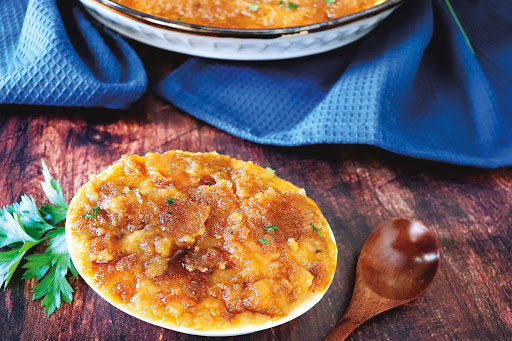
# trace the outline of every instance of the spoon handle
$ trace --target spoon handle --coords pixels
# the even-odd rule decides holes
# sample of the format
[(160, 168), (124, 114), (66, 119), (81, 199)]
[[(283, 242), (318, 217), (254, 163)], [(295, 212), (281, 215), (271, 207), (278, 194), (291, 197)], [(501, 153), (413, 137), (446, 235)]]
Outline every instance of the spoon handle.
[(368, 288), (364, 282), (362, 282), (360, 276), (357, 276), (354, 292), (349, 306), (343, 316), (339, 321), (331, 332), (324, 341), (343, 341), (360, 325), (372, 317), (382, 312), (395, 306), (399, 303), (403, 303), (406, 301), (400, 301), (400, 302), (384, 298), (378, 295)]
[(357, 322), (355, 321), (345, 314), (345, 315), (338, 323), (328, 336), (326, 337), (324, 341), (342, 341), (346, 339), (362, 322)]

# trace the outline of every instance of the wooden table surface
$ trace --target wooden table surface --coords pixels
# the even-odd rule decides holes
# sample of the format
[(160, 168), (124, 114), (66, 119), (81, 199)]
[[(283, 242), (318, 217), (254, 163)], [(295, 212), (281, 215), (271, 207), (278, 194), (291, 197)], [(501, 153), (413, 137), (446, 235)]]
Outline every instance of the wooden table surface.
[[(256, 164), (273, 168), (279, 176), (305, 189), (322, 210), (333, 229), (339, 250), (337, 271), (332, 286), (322, 301), (306, 314), (282, 326), (246, 336), (229, 338), (225, 340), (323, 340), (347, 307), (353, 287), (358, 252), (375, 225), (391, 217), (406, 216), (417, 218), (434, 228), (442, 245), (440, 270), (431, 287), (420, 299), (370, 320), (352, 335), (351, 340), (512, 340), (512, 168), (488, 170), (455, 166), (396, 155), (374, 147), (358, 146), (324, 145), (289, 148), (259, 145), (235, 137), (197, 120), (148, 92), (144, 97), (127, 110), (39, 107), (0, 105), (0, 207), (18, 200), (23, 193), (32, 194), (39, 203), (43, 198), (39, 183), (42, 179), (40, 160), (45, 159), (54, 177), (58, 179), (68, 201), (90, 175), (101, 171), (126, 153), (163, 152), (174, 149), (205, 152), (213, 150), (243, 160), (253, 160)], [(31, 301), (33, 281), (23, 282), (18, 271), (6, 291), (0, 293), (0, 340), (201, 340), (205, 338), (181, 334), (151, 325), (124, 314), (99, 297), (80, 279), (70, 281), (75, 292), (73, 303), (64, 305), (48, 319), (37, 301)], [(185, 57), (137, 45), (137, 50), (144, 58), (151, 80), (161, 77), (178, 65)]]

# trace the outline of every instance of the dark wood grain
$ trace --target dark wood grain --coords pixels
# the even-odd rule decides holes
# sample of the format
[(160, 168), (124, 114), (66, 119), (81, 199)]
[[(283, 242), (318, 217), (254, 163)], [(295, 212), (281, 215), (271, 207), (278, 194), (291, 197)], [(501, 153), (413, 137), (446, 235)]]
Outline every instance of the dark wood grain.
[[(127, 110), (81, 109), (0, 105), (0, 206), (18, 200), (23, 193), (33, 194), (37, 201), (42, 201), (40, 159), (44, 159), (60, 182), (68, 200), (91, 175), (101, 171), (125, 153), (163, 152), (174, 149), (194, 151), (215, 151), (275, 169), (279, 176), (305, 189), (322, 210), (333, 228), (339, 249), (337, 272), (330, 290), (317, 306), (301, 317), (282, 326), (247, 336), (227, 338), (227, 340), (323, 340), (348, 306), (354, 281), (356, 260), (360, 249), (374, 226), (394, 216), (410, 216), (423, 221), (436, 230), (442, 247), (440, 269), (431, 287), (420, 299), (372, 319), (355, 331), (350, 340), (512, 340), (512, 168), (488, 170), (460, 167), (399, 156), (376, 148), (363, 146), (314, 146), (287, 148), (258, 145), (227, 134), (195, 119), (149, 93)], [(73, 304), (66, 304), (48, 319), (37, 301), (31, 301), (31, 291), (35, 283), (22, 281), (18, 272), (5, 292), (0, 292), (0, 340), (200, 340), (204, 338), (181, 334), (150, 325), (120, 312), (98, 296), (80, 279), (71, 281), (75, 292)], [(182, 56), (137, 46), (149, 70), (151, 80), (161, 77), (183, 60)]]

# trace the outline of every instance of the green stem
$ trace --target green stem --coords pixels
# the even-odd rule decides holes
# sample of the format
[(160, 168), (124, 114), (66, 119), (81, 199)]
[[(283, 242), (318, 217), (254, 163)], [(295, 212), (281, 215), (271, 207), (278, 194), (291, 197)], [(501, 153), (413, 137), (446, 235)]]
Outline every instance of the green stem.
[(462, 34), (466, 42), (470, 49), (473, 54), (475, 53), (473, 48), (467, 35), (464, 30), (462, 25), (459, 20), (449, 0), (443, 0), (445, 4), (453, 18), (455, 22)]

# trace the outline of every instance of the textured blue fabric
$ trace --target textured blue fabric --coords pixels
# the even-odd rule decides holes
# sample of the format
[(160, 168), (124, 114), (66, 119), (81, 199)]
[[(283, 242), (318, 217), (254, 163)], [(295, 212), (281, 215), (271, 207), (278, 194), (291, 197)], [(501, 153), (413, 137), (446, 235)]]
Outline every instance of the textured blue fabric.
[(451, 0), (477, 54), (472, 54), (442, 1), (434, 0), (408, 0), (373, 32), (357, 43), (322, 55), (280, 62), (236, 62), (214, 61), (195, 58), (189, 60), (159, 84), (157, 90), (159, 94), (192, 115), (230, 133), (255, 142), (287, 146), (324, 143), (368, 144), (406, 155), (461, 164), (494, 167), (512, 164), (512, 2), (501, 0)]
[[(71, 13), (63, 14), (73, 18), (69, 26), (65, 28), (54, 0), (0, 0), (0, 103), (37, 104), (67, 106), (101, 106), (111, 108), (124, 108), (139, 98), (146, 88), (146, 74), (139, 58), (126, 42), (114, 34), (90, 22), (81, 11), (76, 9)], [(72, 33), (72, 43), (68, 37), (67, 33)]]

